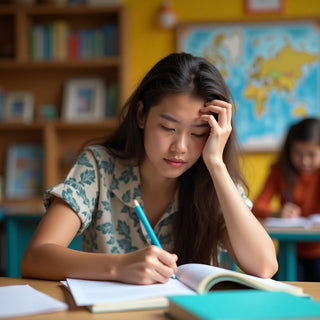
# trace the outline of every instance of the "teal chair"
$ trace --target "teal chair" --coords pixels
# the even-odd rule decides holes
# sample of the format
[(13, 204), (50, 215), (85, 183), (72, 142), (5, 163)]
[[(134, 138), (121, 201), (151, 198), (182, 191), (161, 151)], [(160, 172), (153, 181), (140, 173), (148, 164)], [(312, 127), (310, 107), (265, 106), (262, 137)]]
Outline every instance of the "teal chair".
[[(33, 235), (39, 222), (40, 222), (41, 216), (37, 215), (4, 215), (3, 212), (0, 218), (1, 222), (1, 218), (5, 225), (6, 236), (7, 254), (7, 277), (21, 277), (20, 268), (21, 261), (25, 250)], [(72, 242), (69, 247), (76, 250), (81, 250), (81, 237), (77, 236)]]
[(232, 258), (226, 250), (220, 246), (219, 247), (218, 258), (218, 262), (221, 268), (228, 269), (234, 271), (238, 271), (238, 268), (236, 264)]

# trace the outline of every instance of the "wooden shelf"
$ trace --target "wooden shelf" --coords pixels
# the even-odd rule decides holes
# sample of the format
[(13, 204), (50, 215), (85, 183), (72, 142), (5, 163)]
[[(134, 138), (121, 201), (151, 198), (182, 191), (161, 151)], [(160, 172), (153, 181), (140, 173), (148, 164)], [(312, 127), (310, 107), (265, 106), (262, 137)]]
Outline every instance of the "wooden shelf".
[(1, 122), (0, 125), (0, 132), (1, 130), (4, 134), (7, 131), (13, 131), (17, 132), (18, 131), (22, 132), (25, 131), (38, 130), (42, 130), (44, 125), (43, 123), (37, 122), (28, 123), (12, 122)]
[(47, 69), (55, 69), (59, 68), (68, 69), (79, 68), (83, 69), (106, 68), (118, 68), (121, 64), (119, 57), (115, 56), (114, 57), (98, 58), (87, 60), (72, 60), (60, 61), (56, 60), (32, 61), (24, 62), (18, 61), (18, 62), (13, 59), (0, 59), (0, 69), (22, 69), (26, 70), (27, 69), (31, 70), (36, 69), (40, 70), (47, 71)]
[[(31, 91), (34, 96), (34, 108), (35, 114), (40, 105), (47, 104), (52, 104), (57, 107), (59, 119), (46, 122), (34, 121), (30, 123), (18, 123), (0, 122), (0, 135), (6, 139), (0, 139), (0, 176), (5, 177), (6, 156), (8, 148), (13, 144), (22, 143), (41, 143), (44, 151), (44, 179), (43, 186), (44, 190), (60, 182), (69, 170), (73, 162), (84, 143), (93, 138), (105, 137), (113, 131), (118, 124), (117, 118), (107, 118), (92, 122), (68, 122), (61, 120), (64, 85), (68, 79), (81, 77), (90, 78), (102, 78), (107, 85), (114, 82), (118, 83), (118, 99), (119, 103), (118, 110), (128, 96), (127, 73), (128, 37), (126, 9), (122, 5), (107, 7), (89, 7), (84, 5), (70, 6), (63, 6), (41, 5), (33, 6), (1, 5), (0, 10), (0, 28), (7, 31), (0, 35), (0, 86), (7, 91)], [(30, 45), (29, 41), (31, 29), (34, 25), (54, 23), (57, 19), (66, 21), (74, 31), (83, 28), (99, 28), (105, 23), (116, 23), (118, 31), (118, 54), (94, 58), (70, 60), (32, 60), (30, 56)], [(39, 198), (10, 200), (4, 197), (0, 204), (30, 203), (39, 204)]]

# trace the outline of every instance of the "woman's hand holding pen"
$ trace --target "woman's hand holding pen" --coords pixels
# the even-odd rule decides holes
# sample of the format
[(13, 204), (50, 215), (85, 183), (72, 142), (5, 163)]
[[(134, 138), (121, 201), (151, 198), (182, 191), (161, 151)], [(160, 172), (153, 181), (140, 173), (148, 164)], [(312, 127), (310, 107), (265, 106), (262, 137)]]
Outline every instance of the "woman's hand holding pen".
[(177, 262), (177, 256), (155, 246), (153, 245), (130, 253), (118, 255), (119, 261), (116, 267), (115, 273), (115, 280), (120, 281), (125, 283), (140, 284), (144, 285), (156, 283), (165, 283), (176, 273), (177, 269), (176, 260)]
[[(210, 127), (210, 131), (208, 139), (202, 153), (204, 161), (208, 166), (209, 163), (213, 164), (217, 162), (223, 162), (223, 152), (228, 139), (232, 130), (231, 122), (232, 114), (232, 105), (227, 102), (219, 100), (213, 100), (206, 103), (204, 107), (199, 110), (201, 114), (200, 119), (207, 121)], [(218, 120), (216, 120), (212, 113), (218, 114)]]
[(280, 212), (280, 217), (283, 218), (296, 218), (300, 216), (301, 216), (301, 208), (297, 205), (291, 202), (286, 202), (288, 203), (285, 203)]

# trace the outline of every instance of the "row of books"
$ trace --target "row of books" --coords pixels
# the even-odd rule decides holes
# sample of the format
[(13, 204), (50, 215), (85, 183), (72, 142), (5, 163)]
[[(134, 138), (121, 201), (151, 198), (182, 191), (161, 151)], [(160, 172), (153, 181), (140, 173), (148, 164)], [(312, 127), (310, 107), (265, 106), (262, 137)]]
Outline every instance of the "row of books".
[(33, 61), (46, 60), (62, 60), (89, 59), (109, 56), (118, 54), (118, 29), (116, 23), (108, 23), (104, 24), (99, 28), (82, 28), (74, 31), (67, 22), (63, 20), (58, 20), (46, 25), (37, 24), (32, 26), (30, 33), (30, 56)]

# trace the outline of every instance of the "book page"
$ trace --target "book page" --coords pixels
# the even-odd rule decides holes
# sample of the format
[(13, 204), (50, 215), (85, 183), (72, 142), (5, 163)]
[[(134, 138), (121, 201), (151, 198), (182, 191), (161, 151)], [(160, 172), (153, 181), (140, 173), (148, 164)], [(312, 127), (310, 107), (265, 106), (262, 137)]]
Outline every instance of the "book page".
[(195, 291), (199, 292), (199, 287), (202, 281), (209, 276), (212, 278), (217, 277), (222, 274), (222, 271), (232, 271), (209, 265), (193, 263), (188, 263), (190, 264), (185, 264), (178, 267), (178, 270), (176, 274), (177, 279), (178, 279), (189, 287)]
[(195, 292), (179, 281), (171, 279), (166, 283), (162, 284), (142, 285), (127, 284), (118, 282), (106, 281), (96, 281), (76, 279), (72, 279), (68, 278), (67, 280), (68, 286), (72, 294), (75, 301), (78, 306), (86, 306), (100, 304), (124, 302), (155, 297), (163, 297), (176, 294), (195, 294)]
[(270, 279), (259, 278), (254, 276), (209, 265), (199, 264), (186, 264), (178, 267), (176, 275), (179, 280), (191, 288), (199, 293), (204, 293), (210, 291), (217, 283), (226, 282), (234, 282), (252, 288), (274, 291), (284, 291), (302, 295), (303, 292), (301, 288), (278, 281)]

